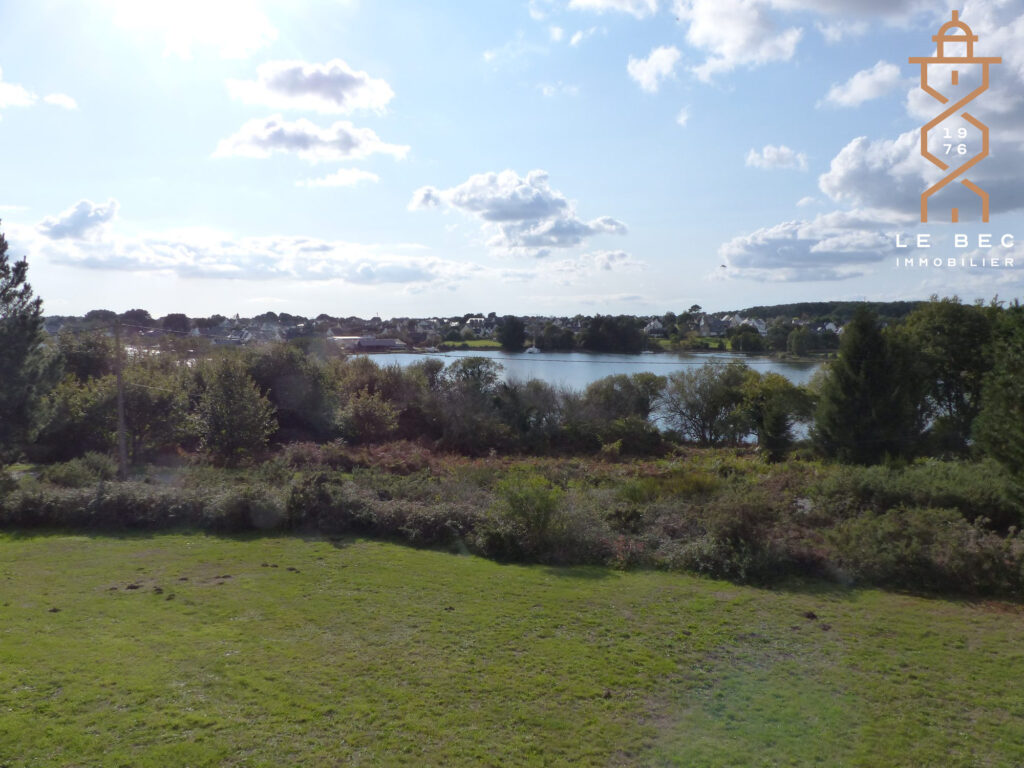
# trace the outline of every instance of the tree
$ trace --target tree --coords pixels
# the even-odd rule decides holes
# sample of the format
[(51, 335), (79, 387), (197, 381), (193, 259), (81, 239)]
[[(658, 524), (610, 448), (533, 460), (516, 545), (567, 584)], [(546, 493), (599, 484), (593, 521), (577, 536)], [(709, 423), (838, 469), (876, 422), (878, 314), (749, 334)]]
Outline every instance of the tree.
[(967, 450), (973, 422), (981, 409), (981, 393), (984, 376), (993, 366), (991, 345), (992, 323), (984, 307), (962, 305), (956, 297), (939, 300), (933, 296), (931, 301), (910, 314), (900, 332), (921, 359), (924, 375), (928, 384), (927, 395), (933, 420), (929, 432), (935, 449), (945, 452), (963, 453)]
[(131, 325), (148, 327), (153, 325), (153, 320), (149, 312), (143, 309), (130, 309), (120, 315), (120, 319), (125, 323)]
[(980, 412), (974, 424), (973, 435), (982, 450), (1002, 463), (1019, 476), (1024, 476), (1024, 378), (1020, 375), (1024, 368), (1024, 307), (1013, 305), (1002, 320), (995, 346), (994, 366), (984, 379)]
[(847, 463), (874, 464), (888, 457), (909, 456), (920, 439), (924, 421), (922, 383), (913, 350), (899, 339), (883, 334), (875, 314), (864, 307), (858, 309), (843, 333), (837, 360), (829, 367), (821, 392), (815, 420), (814, 437), (819, 448), (825, 455)]
[(681, 433), (683, 437), (706, 446), (714, 446), (729, 442), (737, 442), (750, 431), (742, 406), (744, 398), (744, 385), (749, 369), (742, 363), (709, 363), (700, 367), (676, 372), (670, 375), (661, 400), (661, 411), (667, 425)]
[(497, 339), (505, 351), (522, 352), (526, 337), (526, 330), (523, 321), (513, 316), (505, 316), (498, 325), (497, 330)]
[(779, 374), (770, 372), (763, 374), (750, 370), (744, 385), (744, 407), (757, 438), (759, 448), (771, 464), (784, 459), (792, 443), (792, 427), (795, 422), (811, 415), (811, 401), (807, 392)]
[(234, 357), (226, 357), (215, 361), (199, 372), (203, 386), (197, 409), (197, 424), (202, 445), (218, 459), (228, 464), (236, 464), (264, 447), (277, 428), (273, 405), (260, 393), (241, 360)]
[(29, 438), (35, 420), (39, 400), (54, 378), (54, 358), (45, 350), (41, 299), (33, 297), (31, 286), (26, 282), (28, 264), (24, 259), (12, 264), (7, 257), (8, 243), (0, 232), (0, 463), (12, 456)]
[(162, 328), (168, 331), (183, 333), (187, 333), (191, 330), (189, 318), (185, 314), (179, 313), (171, 313), (162, 318), (160, 322)]

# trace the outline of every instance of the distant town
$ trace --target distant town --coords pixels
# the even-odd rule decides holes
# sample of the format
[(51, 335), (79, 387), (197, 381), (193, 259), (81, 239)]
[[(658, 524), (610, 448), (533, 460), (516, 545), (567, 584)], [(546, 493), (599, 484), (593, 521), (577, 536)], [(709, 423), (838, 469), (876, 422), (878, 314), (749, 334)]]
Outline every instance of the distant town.
[[(494, 312), (423, 318), (405, 317), (384, 318), (337, 317), (326, 314), (308, 317), (286, 313), (267, 312), (251, 317), (215, 315), (191, 318), (179, 312), (155, 318), (142, 308), (119, 313), (98, 309), (81, 316), (50, 316), (44, 321), (47, 333), (96, 331), (112, 335), (117, 330), (138, 341), (163, 339), (238, 346), (306, 339), (323, 339), (343, 352), (378, 353), (427, 349), (476, 348), (500, 348), (510, 351), (580, 351), (633, 353), (651, 351), (715, 349), (754, 353), (765, 352), (800, 355), (837, 349), (844, 325), (861, 302), (815, 302), (750, 308), (736, 311), (706, 312), (696, 303), (683, 312), (648, 315), (502, 316)], [(884, 320), (905, 317), (919, 302), (867, 303)]]

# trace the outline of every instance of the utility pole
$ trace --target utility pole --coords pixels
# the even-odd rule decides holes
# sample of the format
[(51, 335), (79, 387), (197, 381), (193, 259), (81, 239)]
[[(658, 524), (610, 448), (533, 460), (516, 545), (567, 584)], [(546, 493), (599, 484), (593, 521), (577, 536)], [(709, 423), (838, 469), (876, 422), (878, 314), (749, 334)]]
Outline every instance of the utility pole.
[(117, 398), (118, 464), (118, 478), (122, 481), (127, 480), (127, 454), (124, 397), (124, 391), (122, 373), (122, 358), (124, 349), (121, 338), (121, 329), (120, 320), (116, 318), (114, 327), (116, 348), (115, 361), (115, 369), (117, 392)]

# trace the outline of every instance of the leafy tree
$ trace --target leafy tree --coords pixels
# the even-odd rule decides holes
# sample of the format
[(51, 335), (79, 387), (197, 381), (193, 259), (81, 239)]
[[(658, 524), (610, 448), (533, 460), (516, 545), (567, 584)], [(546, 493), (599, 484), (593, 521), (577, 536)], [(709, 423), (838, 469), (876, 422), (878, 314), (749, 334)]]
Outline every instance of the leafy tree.
[(794, 423), (811, 415), (811, 401), (808, 393), (780, 374), (774, 373), (759, 374), (751, 369), (744, 384), (744, 406), (756, 435), (759, 447), (769, 462), (774, 463), (783, 460), (792, 444), (792, 428)]
[[(301, 438), (310, 436), (316, 439), (327, 439), (334, 428), (334, 412), (338, 402), (333, 398), (326, 370), (315, 357), (305, 352), (293, 342), (268, 345), (247, 357), (248, 370), (261, 392), (275, 407), (281, 430), (297, 433), (291, 437)], [(361, 387), (351, 389), (356, 392)]]
[(793, 355), (800, 356), (806, 356), (810, 348), (810, 333), (806, 328), (800, 327), (792, 330), (787, 337), (786, 347), (788, 352)]
[(918, 443), (923, 427), (923, 385), (913, 351), (899, 339), (884, 335), (873, 312), (861, 306), (844, 330), (837, 360), (831, 364), (823, 384), (815, 420), (815, 441), (824, 454), (846, 463), (865, 464), (877, 463), (888, 457), (908, 456)]
[(536, 348), (546, 351), (556, 350), (561, 351), (570, 351), (574, 349), (575, 345), (575, 335), (569, 328), (561, 328), (549, 322), (535, 339)]
[(383, 441), (393, 436), (398, 427), (398, 412), (394, 405), (383, 398), (379, 392), (372, 394), (365, 389), (352, 396), (338, 414), (339, 429), (346, 439), (358, 443)]
[(670, 375), (661, 400), (661, 413), (667, 425), (682, 434), (685, 438), (709, 447), (738, 441), (750, 431), (746, 415), (741, 407), (744, 400), (744, 385), (750, 368), (741, 363), (717, 363), (709, 362), (700, 367), (676, 372)]
[(87, 312), (84, 317), (87, 324), (94, 325), (110, 326), (117, 317), (117, 313), (110, 310), (98, 309)]
[(131, 309), (119, 315), (122, 322), (129, 325), (144, 326), (148, 327), (152, 326), (154, 322), (149, 312), (143, 309)]
[(91, 451), (105, 453), (114, 449), (117, 424), (116, 411), (116, 384), (113, 374), (81, 380), (69, 374), (47, 394), (42, 409), (45, 414), (45, 421), (29, 451), (33, 459), (48, 461), (63, 461), (75, 458)]
[(596, 419), (603, 421), (611, 421), (635, 416), (645, 420), (649, 417), (656, 401), (666, 384), (666, 378), (652, 373), (640, 373), (631, 375), (620, 374), (606, 377), (590, 384), (585, 390), (584, 401)]
[(994, 348), (994, 368), (984, 377), (980, 412), (974, 424), (973, 434), (981, 449), (995, 458), (1020, 477), (1024, 475), (1024, 378), (1021, 374), (1024, 369), (1024, 308), (1016, 304), (1005, 313)]
[(960, 453), (967, 451), (973, 421), (980, 411), (982, 383), (985, 375), (993, 366), (991, 345), (992, 325), (989, 315), (982, 306), (963, 306), (956, 297), (939, 300), (933, 296), (930, 302), (921, 306), (908, 316), (901, 332), (909, 346), (915, 350), (924, 367), (923, 373), (928, 383), (927, 395), (933, 420), (930, 430), (936, 450)]
[(158, 451), (176, 445), (187, 422), (188, 388), (180, 371), (164, 361), (144, 360), (128, 367), (123, 374), (126, 434), (131, 462), (138, 462)]
[(62, 330), (57, 337), (57, 348), (65, 371), (81, 381), (104, 376), (114, 372), (114, 364), (115, 346), (111, 338), (101, 331), (87, 331), (77, 332)]
[(160, 324), (163, 329), (174, 332), (183, 333), (188, 333), (191, 329), (189, 318), (185, 314), (179, 313), (171, 313), (160, 319)]
[(0, 462), (14, 454), (29, 438), (37, 412), (39, 400), (53, 380), (55, 371), (54, 357), (45, 350), (41, 299), (33, 297), (32, 289), (26, 281), (28, 265), (25, 259), (12, 264), (7, 255), (8, 243), (0, 232)]
[(526, 337), (526, 329), (523, 321), (513, 316), (505, 316), (498, 325), (497, 330), (497, 339), (504, 350), (518, 352), (522, 352)]
[(604, 316), (598, 315), (589, 320), (581, 335), (581, 347), (587, 351), (617, 353), (639, 353), (645, 348), (646, 340), (642, 327), (642, 321), (632, 316)]
[(203, 446), (219, 460), (229, 464), (235, 464), (247, 458), (264, 447), (277, 428), (273, 405), (261, 393), (247, 371), (243, 361), (233, 356), (215, 360), (198, 373), (203, 385), (196, 414), (198, 430)]

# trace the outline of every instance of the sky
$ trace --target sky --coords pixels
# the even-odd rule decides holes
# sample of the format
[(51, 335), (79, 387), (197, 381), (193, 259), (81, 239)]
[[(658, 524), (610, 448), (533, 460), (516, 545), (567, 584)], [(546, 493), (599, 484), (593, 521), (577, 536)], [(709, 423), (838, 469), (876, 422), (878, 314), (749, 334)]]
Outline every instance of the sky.
[[(934, 294), (971, 300), (1020, 297), (1024, 276), (1024, 0), (490, 0), (483, 4), (446, 0), (96, 0), (89, 2), (0, 0), (0, 226), (49, 314), (81, 314), (96, 308), (252, 316), (263, 312), (396, 317), (481, 313), (554, 315), (683, 312), (694, 303), (713, 311), (798, 301), (926, 299)], [(929, 133), (929, 149), (956, 167), (981, 152), (982, 130), (960, 116), (965, 109), (988, 130), (990, 154), (963, 176), (991, 194), (991, 221), (981, 223), (980, 198), (954, 182), (935, 196), (929, 223), (920, 223), (920, 194), (945, 175), (920, 155), (920, 127), (945, 108), (920, 88), (920, 67), (907, 58), (936, 55), (933, 37), (955, 9), (978, 37), (975, 55), (993, 57), (990, 88)], [(980, 84), (981, 64), (959, 66), (964, 93)], [(937, 64), (930, 75), (955, 102), (949, 65)], [(1008, 256), (1020, 266), (970, 266), (967, 260)], [(904, 257), (942, 259), (944, 267), (901, 266)], [(994, 234), (996, 248), (978, 247), (980, 233)], [(915, 247), (918, 233), (930, 235), (930, 249)]]

